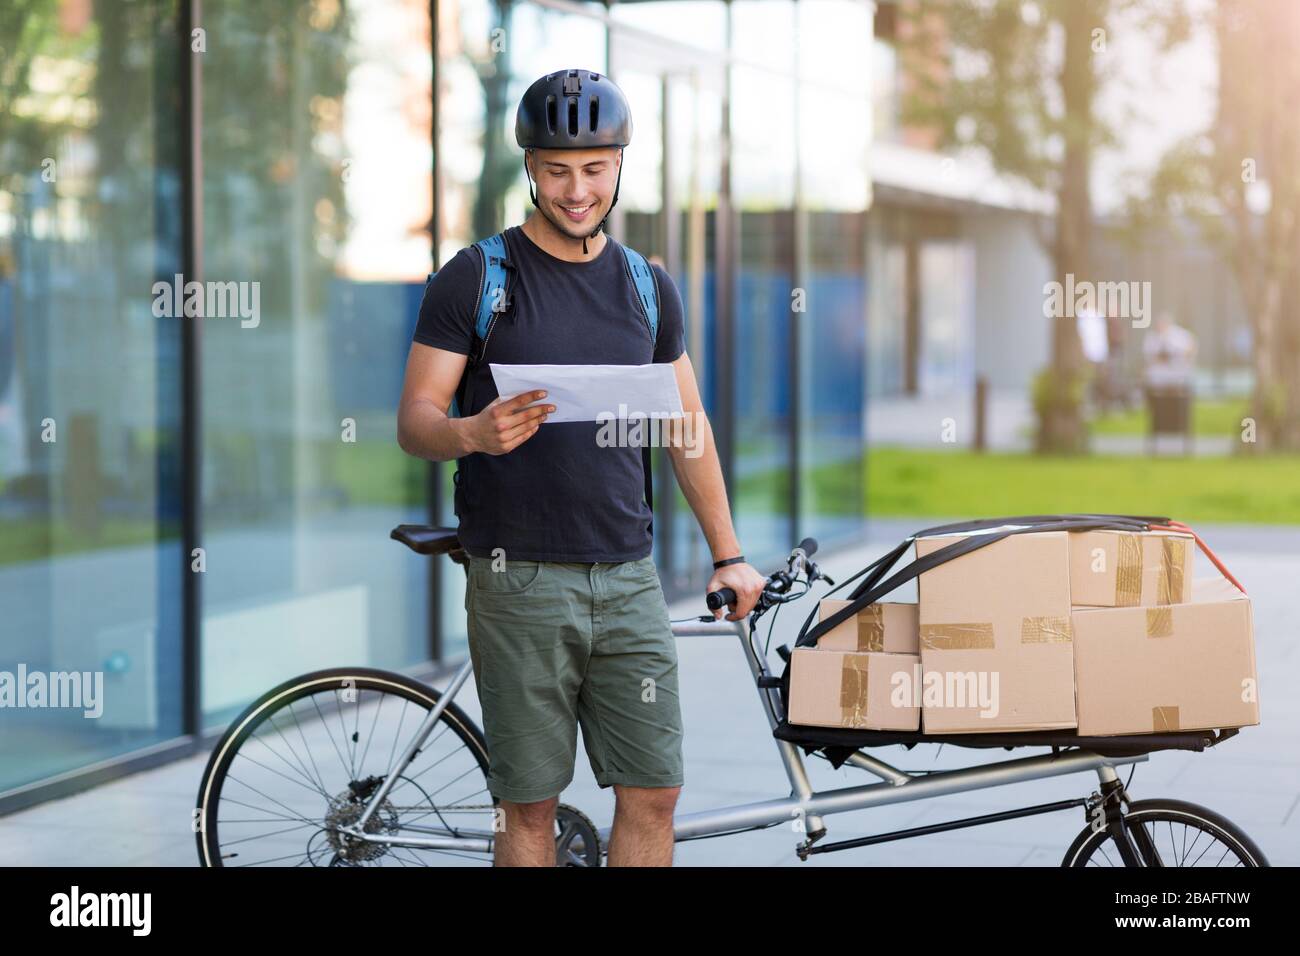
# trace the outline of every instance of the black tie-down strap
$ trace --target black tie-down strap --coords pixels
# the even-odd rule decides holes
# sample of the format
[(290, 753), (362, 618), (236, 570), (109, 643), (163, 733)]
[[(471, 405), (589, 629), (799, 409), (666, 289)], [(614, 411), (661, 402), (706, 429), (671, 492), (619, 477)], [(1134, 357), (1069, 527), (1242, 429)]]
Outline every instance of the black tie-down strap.
[[(916, 533), (864, 570), (871, 572), (852, 593), (850, 603), (809, 629), (813, 615), (806, 620), (796, 643), (796, 647), (815, 647), (821, 636), (902, 585), (928, 570), (1014, 534), (1029, 532), (1080, 531), (1103, 529), (1145, 531), (1152, 525), (1168, 524), (1166, 517), (1094, 514), (1068, 514), (997, 518), (939, 526)], [(976, 531), (986, 532), (969, 536), (915, 560), (884, 581), (880, 580), (917, 538)]]

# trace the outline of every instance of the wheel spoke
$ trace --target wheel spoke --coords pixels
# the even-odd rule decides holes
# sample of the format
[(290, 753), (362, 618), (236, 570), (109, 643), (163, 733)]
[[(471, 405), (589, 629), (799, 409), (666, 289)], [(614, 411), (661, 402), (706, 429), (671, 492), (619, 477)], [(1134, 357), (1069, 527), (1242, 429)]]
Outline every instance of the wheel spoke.
[(320, 770), (316, 763), (310, 747), (307, 742), (305, 732), (299, 720), (295, 709), (297, 701), (292, 701), (288, 706), (288, 710), (293, 718), (309, 760), (311, 760), (313, 769), (317, 779), (321, 781), (322, 787), (324, 787), (324, 780)]
[[(367, 736), (366, 745), (361, 758), (361, 764), (364, 766), (379, 718), (387, 694), (379, 694), (379, 702), (376, 708), (369, 735)], [(362, 691), (358, 690), (358, 700)]]
[(409, 701), (403, 700), (403, 708), (399, 720), (398, 726), (395, 732), (389, 758), (386, 767), (385, 777), (391, 776), (394, 770), (394, 762), (396, 758), (397, 743), (399, 738), (404, 721)]
[(333, 737), (332, 733), (329, 728), (329, 723), (326, 717), (320, 709), (314, 695), (311, 698), (313, 706), (316, 711), (320, 721), (321, 727), (329, 738), (330, 741), (340, 762), (340, 766), (348, 773), (349, 779), (351, 779), (351, 771), (349, 766)]
[[(290, 742), (281, 731), (272, 714), (268, 716), (268, 722), (276, 732), (297, 762), (298, 766), (294, 767), (285, 760), (286, 765), (299, 772), (323, 795), (327, 795), (323, 780), (312, 776)], [(253, 735), (258, 739), (274, 754), (283, 760), (286, 759), (259, 736)]]
[(283, 773), (256, 760), (241, 750), (235, 755), (240, 758), (266, 770), (296, 785), (329, 799), (329, 794), (313, 782), (305, 784)]

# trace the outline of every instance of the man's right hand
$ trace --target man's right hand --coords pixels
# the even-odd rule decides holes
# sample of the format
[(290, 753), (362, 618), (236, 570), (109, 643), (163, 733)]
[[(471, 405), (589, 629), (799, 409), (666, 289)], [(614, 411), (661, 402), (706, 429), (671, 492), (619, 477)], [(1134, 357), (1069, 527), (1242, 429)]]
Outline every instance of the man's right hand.
[(555, 406), (529, 404), (544, 398), (546, 393), (543, 389), (524, 393), (507, 400), (498, 397), (481, 411), (465, 420), (465, 433), (472, 451), (495, 455), (505, 454), (531, 437)]

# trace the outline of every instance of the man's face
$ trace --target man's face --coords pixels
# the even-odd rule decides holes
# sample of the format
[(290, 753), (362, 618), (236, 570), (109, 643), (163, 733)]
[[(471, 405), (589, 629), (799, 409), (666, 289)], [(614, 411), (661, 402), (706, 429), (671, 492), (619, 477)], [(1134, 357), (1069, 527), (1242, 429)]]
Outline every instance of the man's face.
[(576, 239), (590, 235), (609, 210), (614, 193), (621, 157), (621, 149), (611, 147), (577, 150), (536, 149), (530, 153), (531, 167), (536, 186), (538, 207), (546, 218), (562, 233)]

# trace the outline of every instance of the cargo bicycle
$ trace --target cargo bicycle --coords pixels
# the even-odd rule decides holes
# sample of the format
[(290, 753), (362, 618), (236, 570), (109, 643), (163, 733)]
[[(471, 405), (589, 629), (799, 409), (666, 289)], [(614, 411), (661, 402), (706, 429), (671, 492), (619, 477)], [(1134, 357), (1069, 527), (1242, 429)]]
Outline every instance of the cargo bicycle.
[[(786, 825), (802, 837), (793, 850), (801, 858), (1053, 812), (1083, 810), (1084, 826), (1064, 854), (1061, 866), (1267, 866), (1263, 853), (1239, 827), (1205, 807), (1174, 799), (1132, 800), (1116, 768), (1146, 761), (1151, 752), (1173, 749), (1203, 751), (1239, 733), (1234, 729), (1112, 737), (1080, 737), (1072, 732), (1023, 732), (950, 735), (799, 726), (787, 722), (789, 648), (775, 649), (786, 670), (778, 676), (770, 666), (768, 646), (760, 646), (757, 624), (770, 611), (805, 596), (818, 581), (834, 585), (812, 560), (817, 543), (807, 538), (768, 579), (764, 593), (745, 621), (715, 620), (711, 614), (672, 622), (674, 636), (738, 638), (790, 786), (789, 793), (754, 802), (677, 815), (673, 823), (676, 843)], [(365, 667), (334, 667), (287, 680), (252, 703), (235, 719), (214, 747), (201, 781), (194, 817), (199, 860), (203, 866), (413, 866), (490, 864), (503, 815), (486, 786), (488, 755), (484, 734), (454, 700), (473, 672), (467, 658), (442, 691), (404, 674)], [(827, 818), (836, 814), (1084, 772), (1096, 773), (1099, 786), (1087, 796), (827, 843)], [(935, 743), (989, 749), (1046, 748), (1049, 752), (952, 770), (921, 772), (903, 771), (866, 752), (873, 747)], [(556, 815), (556, 863), (563, 866), (601, 866), (606, 853), (610, 827), (598, 827), (578, 808), (560, 803)], [(445, 555), (468, 567), (455, 529), (401, 524), (390, 535), (421, 555)], [(877, 782), (815, 791), (804, 762), (805, 755), (865, 771)], [(854, 595), (870, 598), (891, 582), (880, 582), (902, 546), (851, 577), (867, 576)], [(727, 589), (706, 595), (711, 611), (733, 603), (736, 596)]]

